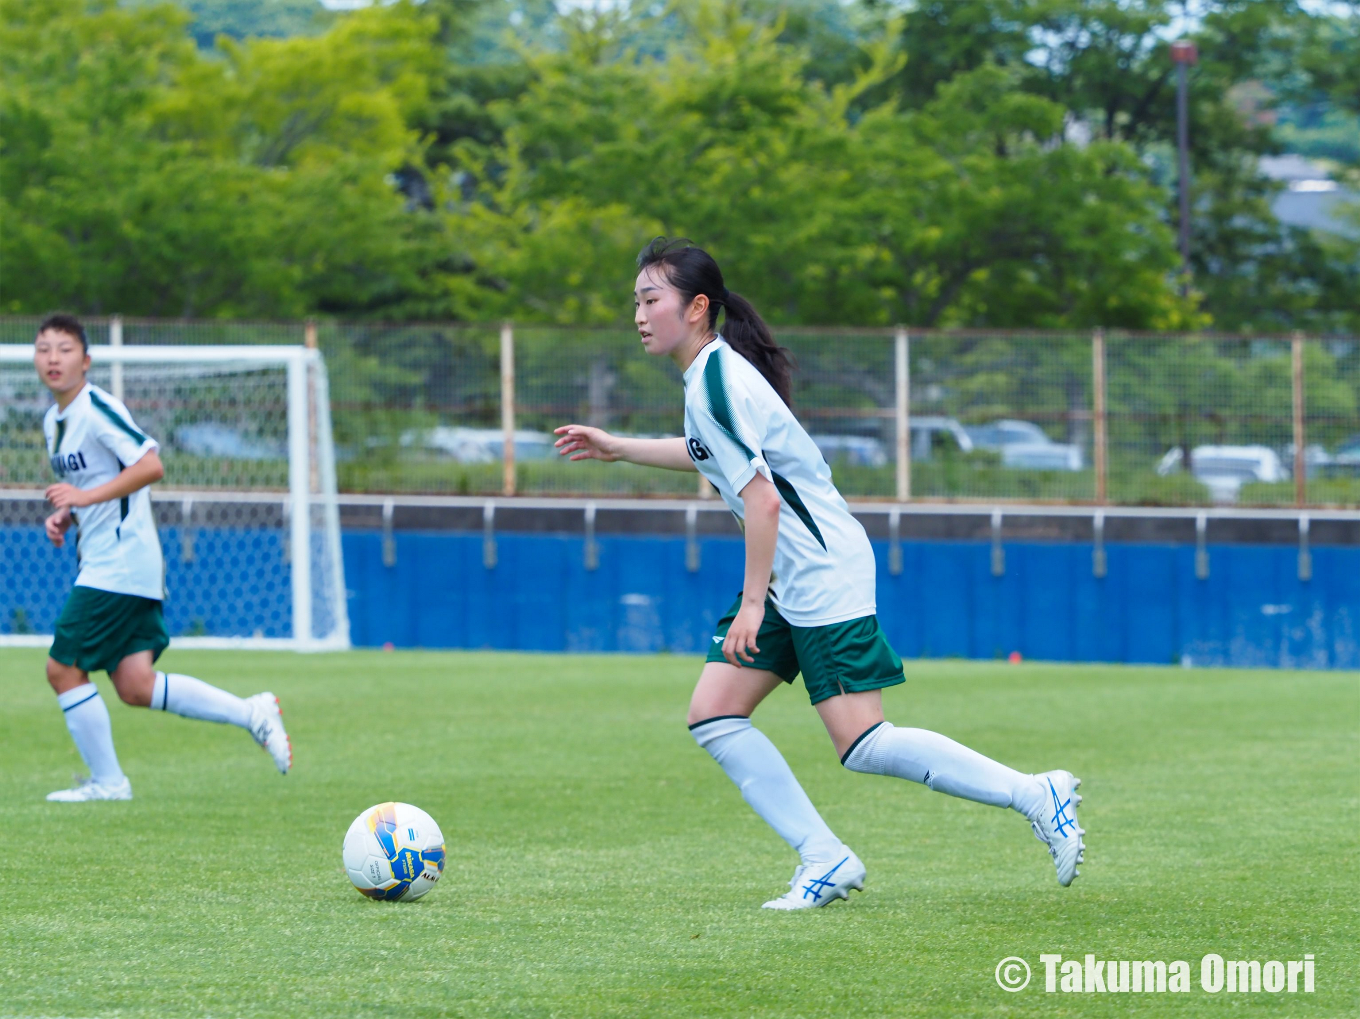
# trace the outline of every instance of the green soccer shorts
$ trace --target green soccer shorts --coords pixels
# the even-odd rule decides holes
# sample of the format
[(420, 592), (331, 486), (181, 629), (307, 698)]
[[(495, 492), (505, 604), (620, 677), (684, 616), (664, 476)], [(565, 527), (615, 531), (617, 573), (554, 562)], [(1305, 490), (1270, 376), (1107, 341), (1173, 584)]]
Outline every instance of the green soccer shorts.
[(56, 624), (54, 639), (49, 652), (52, 659), (67, 665), (73, 665), (86, 672), (104, 671), (112, 673), (124, 658), (139, 651), (151, 650), (155, 661), (168, 645), (169, 639), (163, 618), (161, 601), (76, 585), (68, 596)]
[[(902, 661), (886, 639), (875, 614), (827, 626), (801, 627), (790, 625), (767, 599), (764, 619), (757, 635), (758, 653), (752, 653), (754, 661), (750, 663), (739, 657), (745, 667), (771, 671), (790, 685), (801, 671), (812, 705), (839, 694), (880, 689), (905, 682)], [(724, 662), (722, 643), (741, 606), (741, 594), (719, 622), (706, 659), (710, 662)]]

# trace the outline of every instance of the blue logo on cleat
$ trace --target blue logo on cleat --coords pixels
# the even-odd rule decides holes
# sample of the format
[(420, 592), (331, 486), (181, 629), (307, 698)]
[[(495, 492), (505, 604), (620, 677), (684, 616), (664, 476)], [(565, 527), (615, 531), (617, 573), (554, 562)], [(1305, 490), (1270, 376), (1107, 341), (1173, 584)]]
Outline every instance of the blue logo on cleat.
[(804, 886), (804, 900), (811, 895), (814, 901), (820, 901), (824, 889), (834, 886), (834, 881), (829, 880), (848, 859), (848, 855), (819, 878), (813, 880)]
[(1066, 812), (1071, 803), (1070, 797), (1061, 803), (1059, 803), (1052, 781), (1048, 779), (1052, 799), (1055, 811), (1052, 821), (1056, 829), (1064, 838), (1068, 837), (1067, 827), (1076, 830), (1075, 820), (1069, 817)]

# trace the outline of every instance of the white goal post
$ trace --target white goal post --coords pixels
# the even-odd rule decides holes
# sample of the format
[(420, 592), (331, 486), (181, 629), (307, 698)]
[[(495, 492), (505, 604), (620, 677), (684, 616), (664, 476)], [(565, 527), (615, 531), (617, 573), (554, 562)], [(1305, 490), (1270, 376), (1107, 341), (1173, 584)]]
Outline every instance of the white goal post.
[[(167, 578), (166, 621), (174, 646), (330, 650), (350, 647), (328, 385), (324, 361), (318, 350), (300, 346), (90, 345), (91, 380), (125, 402), (137, 423), (160, 444), (167, 477), (151, 493), (165, 556)], [(50, 510), (42, 492), (53, 480), (41, 431), (42, 416), (53, 399), (35, 372), (32, 345), (0, 343), (0, 646), (41, 646), (50, 641), (51, 628), (76, 572), (76, 552), (52, 547), (42, 532), (42, 519)]]

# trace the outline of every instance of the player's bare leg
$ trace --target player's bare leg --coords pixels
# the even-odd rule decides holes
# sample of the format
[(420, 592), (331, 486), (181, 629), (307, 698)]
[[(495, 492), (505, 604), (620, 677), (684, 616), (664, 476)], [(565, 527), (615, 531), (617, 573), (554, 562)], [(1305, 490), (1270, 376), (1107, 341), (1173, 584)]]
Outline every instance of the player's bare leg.
[(1083, 830), (1076, 823), (1076, 806), (1082, 799), (1075, 792), (1081, 781), (1063, 770), (1029, 776), (1002, 765), (942, 735), (926, 730), (896, 727), (884, 720), (880, 690), (837, 695), (816, 705), (843, 765), (854, 771), (898, 777), (921, 783), (933, 790), (995, 806), (1013, 808), (1028, 819), (1037, 838), (1048, 847), (1061, 885), (1068, 886), (1078, 874), (1076, 867), (1084, 858)]
[(124, 657), (111, 677), (122, 700), (128, 704), (178, 714), (184, 717), (235, 725), (249, 731), (258, 744), (270, 754), (280, 772), (286, 774), (291, 768), (291, 743), (283, 725), (277, 697), (267, 692), (244, 699), (190, 676), (156, 671), (151, 651), (141, 651)]
[(834, 835), (814, 807), (779, 751), (751, 722), (750, 715), (763, 699), (783, 682), (774, 672), (711, 662), (706, 664), (693, 694), (688, 715), (688, 725), (697, 742), (709, 752), (738, 787), (747, 803), (800, 855), (801, 862), (790, 884), (790, 892), (764, 904), (771, 909), (798, 909), (822, 905), (847, 896), (850, 889), (863, 887), (864, 869), (857, 857)]

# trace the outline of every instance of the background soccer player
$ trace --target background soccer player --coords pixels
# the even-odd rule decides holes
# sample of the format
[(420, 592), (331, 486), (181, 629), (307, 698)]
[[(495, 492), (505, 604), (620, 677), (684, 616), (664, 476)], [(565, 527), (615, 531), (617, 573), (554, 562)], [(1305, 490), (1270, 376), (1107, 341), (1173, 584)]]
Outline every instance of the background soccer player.
[[(830, 467), (791, 411), (791, 363), (750, 303), (727, 290), (716, 261), (689, 242), (657, 239), (639, 254), (635, 321), (647, 352), (671, 357), (684, 373), (685, 438), (653, 440), (622, 438), (581, 424), (559, 427), (558, 452), (573, 459), (621, 460), (676, 470), (697, 470), (712, 482), (744, 528), (746, 565), (743, 591), (722, 619), (691, 700), (689, 730), (740, 789), (744, 799), (801, 855), (787, 894), (763, 904), (769, 909), (797, 909), (823, 905), (862, 887), (866, 867), (827, 827), (774, 745), (751, 724), (750, 715), (768, 694), (800, 673), (845, 768), (909, 779), (935, 790), (1020, 812), (1052, 855), (1061, 885), (1071, 884), (1084, 851), (1075, 811), (1080, 781), (1064, 770), (1024, 775), (934, 732), (894, 726), (883, 719), (881, 688), (904, 682), (902, 662), (888, 643), (876, 618), (875, 561), (867, 536), (832, 483)], [(716, 328), (720, 309), (726, 313), (721, 336)]]
[(152, 666), (170, 641), (163, 621), (164, 567), (148, 486), (164, 476), (156, 441), (142, 433), (120, 400), (86, 381), (90, 360), (84, 329), (71, 315), (52, 315), (41, 324), (35, 342), (35, 368), (57, 400), (44, 417), (44, 435), (57, 481), (45, 492), (56, 511), (45, 520), (46, 534), (60, 548), (71, 525), (76, 525), (79, 573), (57, 622), (46, 670), (72, 737), (91, 775), (73, 788), (50, 793), (48, 801), (130, 800), (131, 784), (120, 768), (113, 744), (109, 714), (88, 672), (106, 670), (124, 703), (243, 727), (270, 753), (281, 773), (291, 768), (291, 748), (274, 694), (262, 693), (243, 699), (189, 676), (156, 671)]

